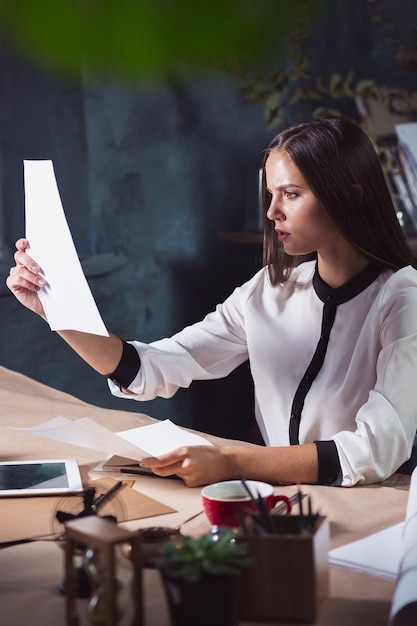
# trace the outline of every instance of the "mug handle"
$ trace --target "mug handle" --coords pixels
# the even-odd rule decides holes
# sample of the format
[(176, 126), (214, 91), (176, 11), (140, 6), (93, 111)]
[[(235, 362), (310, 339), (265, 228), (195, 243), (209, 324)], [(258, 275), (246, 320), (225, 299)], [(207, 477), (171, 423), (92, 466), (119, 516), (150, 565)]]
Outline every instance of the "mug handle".
[(284, 495), (273, 495), (271, 499), (272, 506), (271, 507), (271, 512), (277, 513), (281, 511), (281, 505), (278, 503), (283, 503), (285, 508), (285, 515), (291, 513), (292, 507), (292, 501), (288, 496)]

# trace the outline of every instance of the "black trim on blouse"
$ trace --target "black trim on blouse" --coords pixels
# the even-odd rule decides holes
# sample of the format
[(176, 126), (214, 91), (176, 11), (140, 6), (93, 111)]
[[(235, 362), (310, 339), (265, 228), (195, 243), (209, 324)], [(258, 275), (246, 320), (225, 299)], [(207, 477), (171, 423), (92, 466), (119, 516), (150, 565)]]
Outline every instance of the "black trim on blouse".
[(318, 484), (330, 486), (339, 486), (342, 482), (342, 474), (339, 456), (335, 442), (332, 440), (328, 441), (315, 441), (318, 457)]
[(314, 355), (301, 380), (295, 394), (292, 405), (289, 426), (289, 432), (290, 444), (295, 445), (299, 443), (299, 430), (302, 411), (307, 393), (323, 364), (338, 305), (349, 301), (367, 288), (377, 277), (381, 273), (381, 268), (369, 263), (360, 273), (339, 288), (332, 288), (321, 278), (318, 272), (317, 265), (313, 279), (313, 286), (317, 295), (324, 304), (323, 308), (321, 334)]
[(141, 364), (139, 355), (133, 345), (123, 340), (123, 351), (118, 365), (114, 371), (110, 374), (106, 376), (120, 388), (118, 389), (126, 388), (126, 390), (135, 378), (139, 370)]

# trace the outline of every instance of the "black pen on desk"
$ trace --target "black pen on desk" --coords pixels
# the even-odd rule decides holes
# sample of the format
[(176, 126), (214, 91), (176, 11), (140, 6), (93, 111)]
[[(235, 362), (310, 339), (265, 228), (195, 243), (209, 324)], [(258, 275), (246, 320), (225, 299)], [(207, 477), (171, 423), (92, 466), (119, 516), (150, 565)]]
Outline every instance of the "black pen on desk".
[(115, 494), (123, 485), (123, 481), (119, 481), (107, 491), (94, 500), (91, 509), (96, 512), (100, 506), (101, 506), (106, 502), (110, 500)]

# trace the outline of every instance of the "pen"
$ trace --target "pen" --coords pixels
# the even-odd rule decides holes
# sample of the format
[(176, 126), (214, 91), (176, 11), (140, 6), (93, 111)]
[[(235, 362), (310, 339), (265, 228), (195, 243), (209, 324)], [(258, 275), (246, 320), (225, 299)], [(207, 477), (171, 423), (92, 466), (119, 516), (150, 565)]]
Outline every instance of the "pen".
[(273, 532), (273, 524), (270, 518), (270, 514), (266, 507), (264, 502), (262, 498), (257, 491), (257, 498), (255, 498), (246, 481), (240, 476), (240, 480), (245, 490), (248, 494), (253, 504), (259, 515), (257, 516), (252, 516), (257, 526), (264, 531), (269, 532)]
[(308, 499), (308, 516), (310, 532), (313, 532), (319, 517), (319, 513), (313, 513), (312, 508), (311, 496), (309, 494)]
[(101, 495), (93, 501), (91, 508), (94, 512), (97, 512), (98, 508), (113, 497), (116, 492), (123, 486), (123, 481), (119, 481), (112, 486), (108, 491)]
[(302, 501), (303, 497), (303, 495), (300, 489), (299, 488), (296, 494), (299, 507), (299, 512), (300, 530), (302, 534), (308, 532), (309, 532), (309, 524), (307, 518), (307, 517), (304, 513)]
[(262, 497), (258, 491), (257, 501), (258, 505), (258, 509), (262, 518), (264, 528), (270, 533), (275, 533), (275, 527), (272, 519), (271, 514), (265, 503), (264, 499)]

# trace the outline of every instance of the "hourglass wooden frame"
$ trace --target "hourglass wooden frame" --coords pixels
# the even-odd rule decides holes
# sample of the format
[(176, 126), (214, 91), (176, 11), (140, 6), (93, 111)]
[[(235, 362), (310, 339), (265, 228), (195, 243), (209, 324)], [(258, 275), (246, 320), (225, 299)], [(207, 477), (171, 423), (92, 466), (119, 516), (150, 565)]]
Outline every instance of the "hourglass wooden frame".
[(133, 567), (133, 575), (131, 585), (131, 594), (134, 606), (134, 612), (132, 626), (144, 626), (142, 587), (141, 556), (141, 542), (139, 533), (132, 532), (121, 528), (112, 522), (95, 516), (89, 516), (84, 518), (70, 521), (65, 524), (65, 579), (66, 601), (66, 620), (67, 626), (79, 626), (79, 620), (76, 597), (77, 581), (74, 560), (77, 545), (83, 544), (99, 551), (105, 573), (104, 586), (106, 609), (106, 626), (114, 626), (117, 622), (115, 559), (115, 549), (118, 544), (127, 543), (131, 545), (130, 559)]

